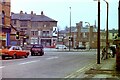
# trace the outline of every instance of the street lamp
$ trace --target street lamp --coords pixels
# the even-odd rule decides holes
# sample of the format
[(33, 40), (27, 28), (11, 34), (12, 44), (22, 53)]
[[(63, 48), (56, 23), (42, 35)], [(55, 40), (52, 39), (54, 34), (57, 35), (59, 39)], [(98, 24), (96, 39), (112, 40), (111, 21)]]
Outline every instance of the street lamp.
[[(97, 37), (98, 35), (97, 40), (97, 64), (100, 64), (100, 0), (97, 0), (98, 2), (98, 32)], [(95, 1), (97, 1), (95, 0), (93, 0)]]
[(70, 9), (70, 25), (69, 36), (69, 50), (70, 52), (71, 40), (71, 7), (69, 7)]
[[(107, 6), (107, 12), (106, 25), (106, 53), (108, 53), (108, 45), (109, 47), (108, 40), (108, 11), (109, 5), (107, 1), (105, 0), (104, 1), (106, 2)], [(107, 54), (106, 57), (107, 59)]]
[(89, 26), (89, 49), (91, 48), (91, 44), (90, 35), (91, 37), (90, 32), (90, 23), (88, 22), (84, 22), (87, 23)]
[(120, 25), (119, 23), (120, 19), (119, 21), (120, 15), (119, 17), (119, 12), (120, 0), (119, 1), (118, 12), (118, 39), (120, 36)]

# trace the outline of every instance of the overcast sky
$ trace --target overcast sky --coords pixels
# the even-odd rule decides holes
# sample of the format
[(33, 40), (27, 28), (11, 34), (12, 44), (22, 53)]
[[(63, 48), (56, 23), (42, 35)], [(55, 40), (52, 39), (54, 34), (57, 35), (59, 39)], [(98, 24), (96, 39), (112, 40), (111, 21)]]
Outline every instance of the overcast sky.
[[(40, 12), (43, 11), (45, 15), (53, 19), (58, 21), (58, 27), (62, 29), (64, 29), (66, 25), (67, 26), (69, 27), (70, 25), (70, 8), (68, 7), (71, 7), (71, 24), (72, 26), (76, 26), (76, 22), (77, 23), (81, 21), (83, 21), (83, 24), (84, 26), (88, 24), (85, 24), (85, 22), (89, 22), (91, 26), (95, 24), (95, 19), (97, 24), (98, 23), (97, 20), (98, 11), (97, 13), (98, 6), (97, 5), (97, 1), (91, 0), (11, 0), (11, 12), (18, 13), (22, 10), (23, 12), (27, 12), (29, 15), (31, 11), (32, 11), (38, 15), (42, 13)], [(114, 29), (112, 28), (118, 29), (118, 4), (119, 0), (105, 0), (108, 1), (109, 5), (109, 25), (108, 23), (109, 29)], [(101, 1), (101, 29), (106, 29), (106, 6), (107, 6), (105, 2), (103, 0), (99, 0)]]

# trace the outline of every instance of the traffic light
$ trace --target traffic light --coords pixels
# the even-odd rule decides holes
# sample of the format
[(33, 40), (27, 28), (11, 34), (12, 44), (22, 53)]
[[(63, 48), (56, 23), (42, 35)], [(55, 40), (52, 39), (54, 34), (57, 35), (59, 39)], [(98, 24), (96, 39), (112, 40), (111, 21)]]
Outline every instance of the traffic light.
[(19, 32), (16, 32), (16, 39), (19, 39)]

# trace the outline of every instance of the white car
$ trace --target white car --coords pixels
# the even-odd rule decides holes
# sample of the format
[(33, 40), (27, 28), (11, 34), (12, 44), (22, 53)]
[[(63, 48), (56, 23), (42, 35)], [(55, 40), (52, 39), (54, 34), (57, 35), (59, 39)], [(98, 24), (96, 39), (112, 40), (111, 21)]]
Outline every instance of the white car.
[(68, 48), (64, 45), (61, 44), (57, 45), (56, 44), (56, 49), (66, 49)]

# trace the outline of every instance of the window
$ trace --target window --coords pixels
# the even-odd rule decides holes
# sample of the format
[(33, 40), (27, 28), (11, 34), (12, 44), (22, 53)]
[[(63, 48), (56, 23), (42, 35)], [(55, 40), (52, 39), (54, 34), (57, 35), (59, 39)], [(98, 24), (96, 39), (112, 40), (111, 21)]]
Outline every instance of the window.
[(33, 38), (32, 36), (31, 40), (31, 44), (38, 44), (38, 38)]
[(18, 21), (14, 20), (13, 21), (13, 25), (16, 25), (16, 22)]
[(84, 34), (83, 32), (83, 38), (86, 38), (87, 37), (85, 32)]
[(2, 25), (4, 25), (5, 21), (5, 13), (6, 12), (2, 11)]
[(32, 27), (38, 27), (38, 22), (32, 22)]
[(27, 27), (28, 26), (28, 22), (26, 21), (21, 21), (20, 26), (21, 27)]
[(35, 35), (38, 36), (38, 31), (31, 31), (31, 35)]
[(47, 27), (51, 25), (50, 24), (49, 22), (44, 22), (43, 25), (43, 27)]
[(50, 36), (49, 31), (43, 31), (42, 35), (44, 36), (42, 37), (46, 37)]

